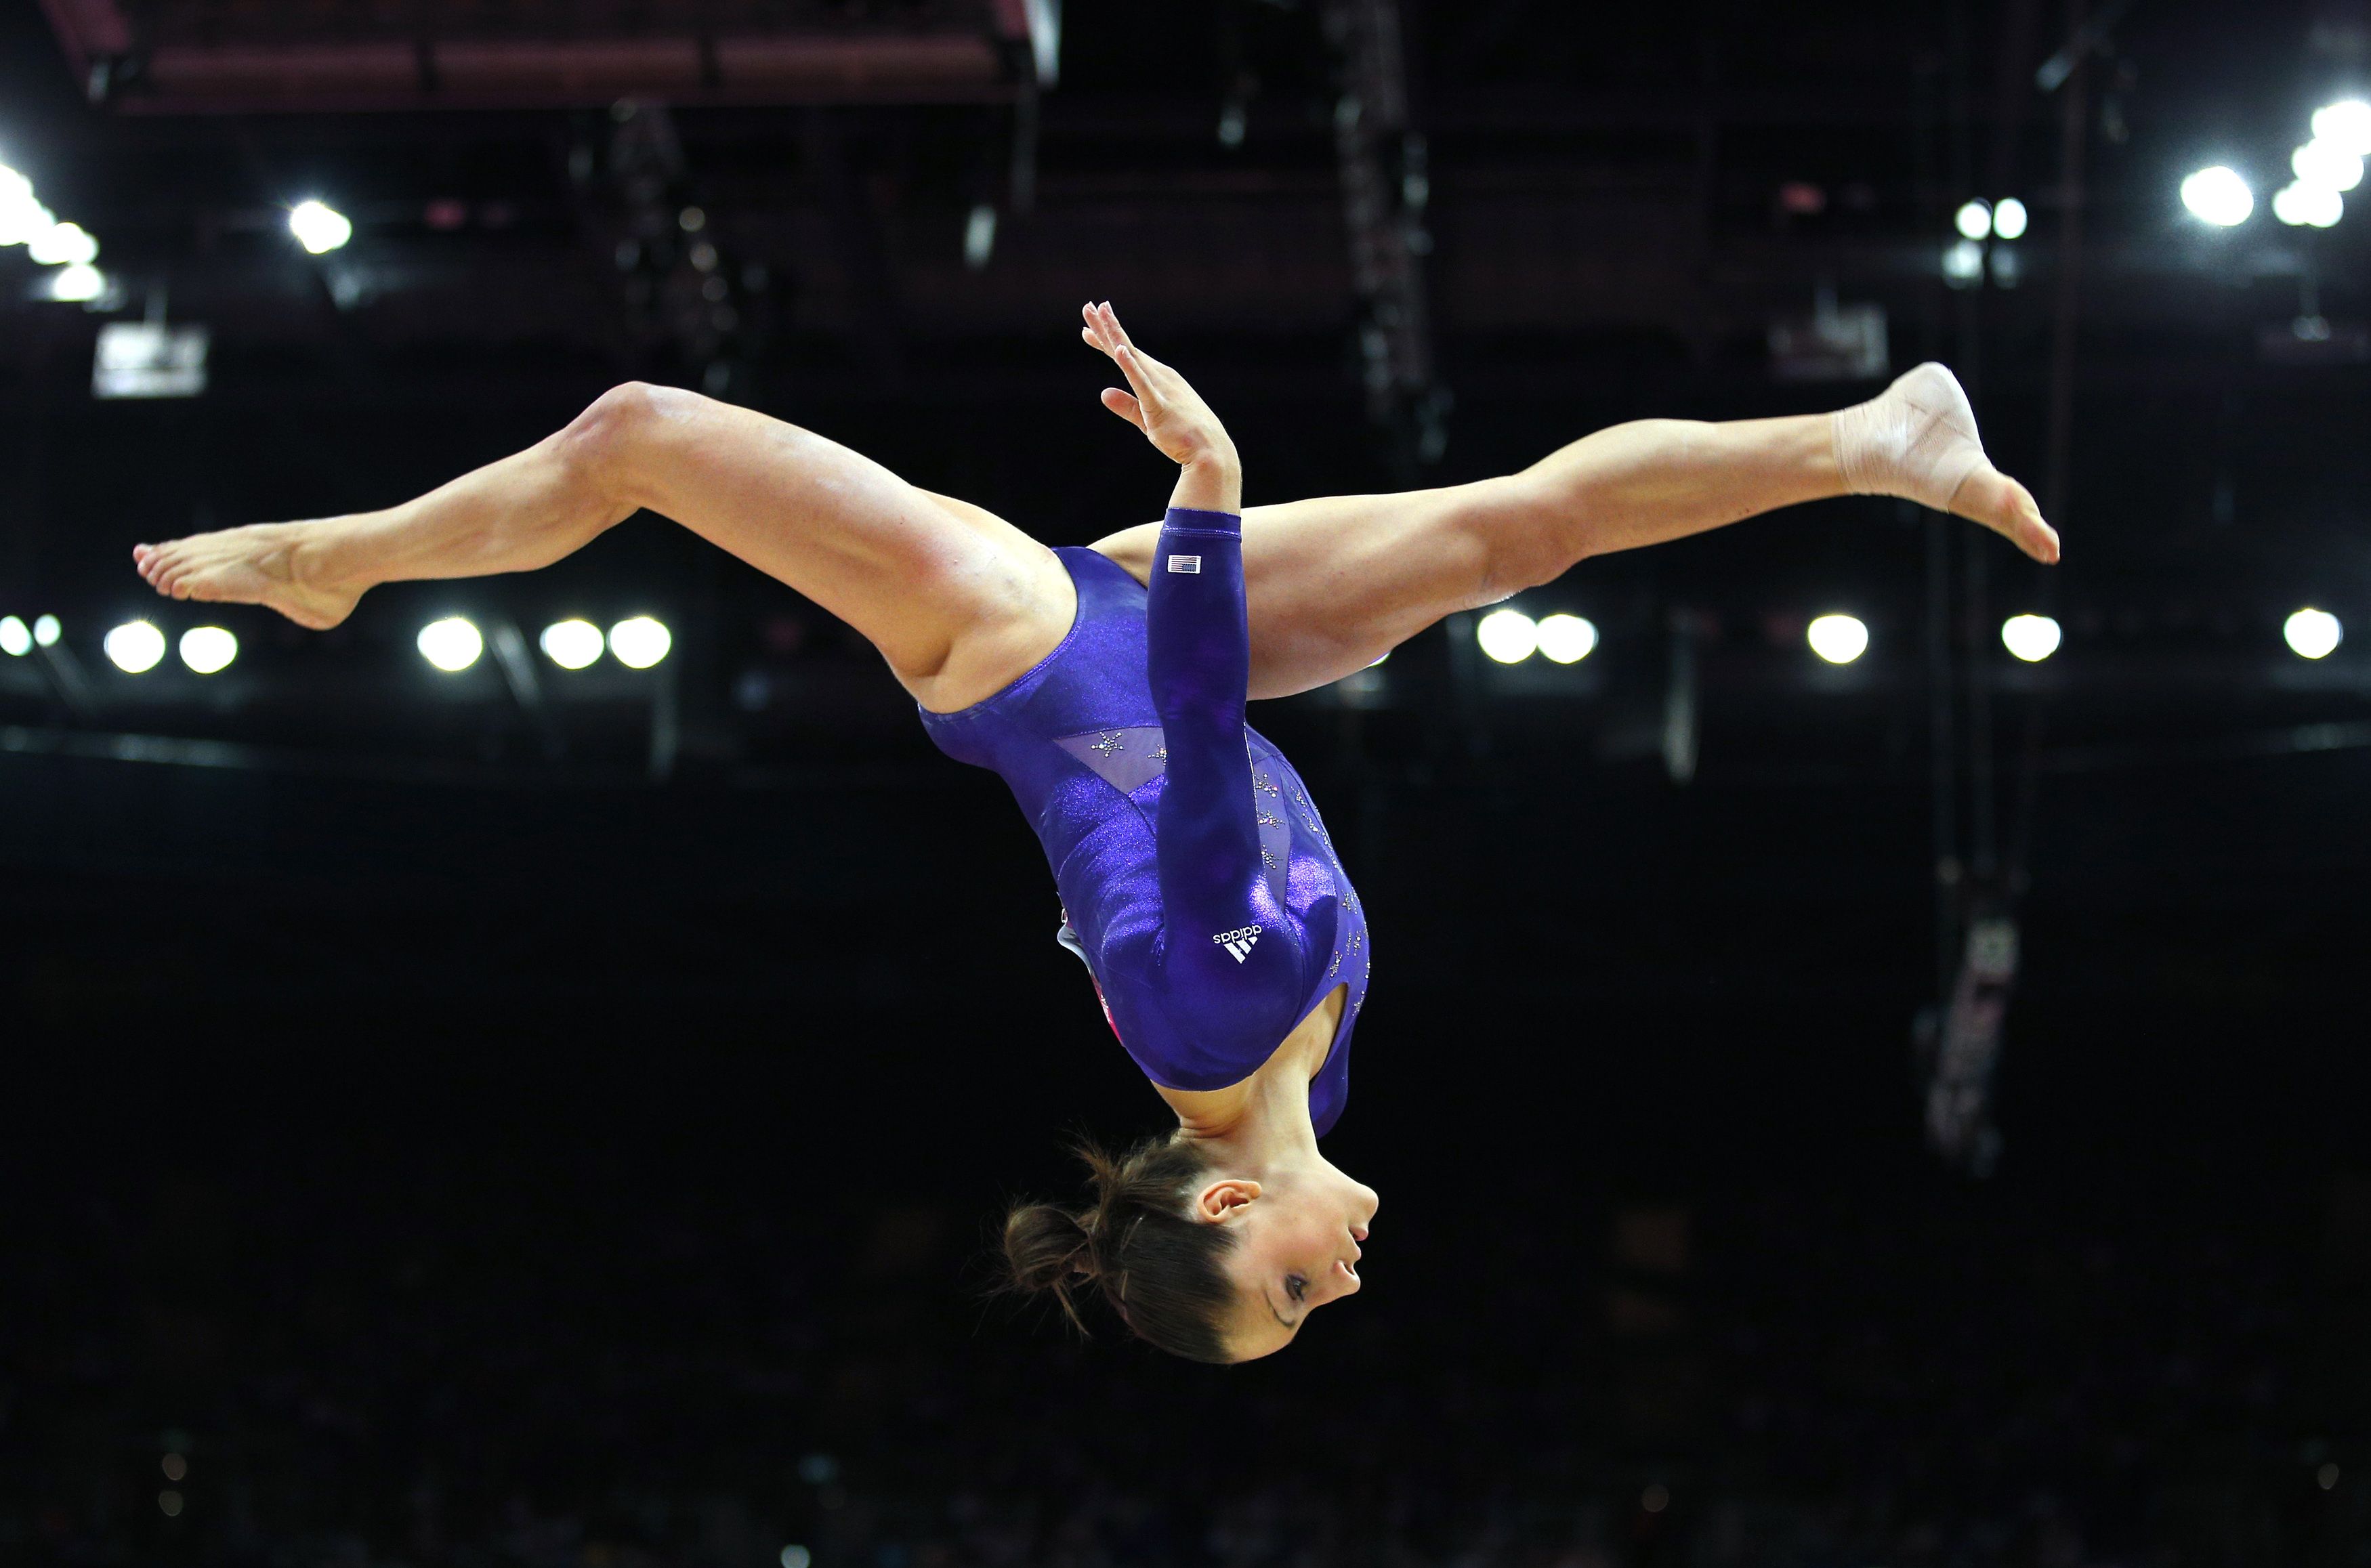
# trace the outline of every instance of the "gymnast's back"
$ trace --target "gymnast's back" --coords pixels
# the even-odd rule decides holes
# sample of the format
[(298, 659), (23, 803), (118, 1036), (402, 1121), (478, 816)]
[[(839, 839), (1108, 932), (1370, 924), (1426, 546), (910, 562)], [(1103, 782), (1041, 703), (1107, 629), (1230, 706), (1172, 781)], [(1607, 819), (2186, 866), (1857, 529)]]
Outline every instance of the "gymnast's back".
[(1077, 614), (1064, 640), (1035, 667), (990, 698), (955, 713), (920, 713), (940, 749), (1003, 777), (1042, 843), (1063, 904), (1060, 940), (1088, 964), (1115, 1034), (1154, 1084), (1179, 1090), (1217, 1090), (1246, 1078), (1333, 989), (1348, 988), (1341, 1027), (1311, 1090), (1311, 1117), (1321, 1135), (1338, 1119), (1347, 1098), (1348, 1042), (1368, 986), (1369, 952), (1364, 914), (1303, 781), (1279, 752), (1243, 721), (1249, 663), (1237, 516), (1174, 509), (1163, 525), (1149, 591), (1116, 563), (1090, 549), (1057, 550), (1078, 592)]

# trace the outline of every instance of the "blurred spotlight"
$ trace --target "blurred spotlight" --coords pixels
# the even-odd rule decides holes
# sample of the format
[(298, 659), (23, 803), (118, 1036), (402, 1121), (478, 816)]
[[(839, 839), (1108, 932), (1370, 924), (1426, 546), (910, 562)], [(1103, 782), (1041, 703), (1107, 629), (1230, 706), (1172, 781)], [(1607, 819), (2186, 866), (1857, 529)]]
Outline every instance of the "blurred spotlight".
[(32, 630), (34, 640), (39, 646), (49, 647), (58, 643), (62, 635), (62, 624), (56, 615), (45, 614), (37, 617), (33, 624)]
[(1946, 283), (1955, 287), (1969, 287), (1980, 281), (1984, 267), (1984, 248), (1975, 241), (1963, 238), (1946, 248), (1943, 254), (1942, 270)]
[(98, 241), (79, 225), (70, 223), (55, 223), (44, 232), (32, 236), (28, 242), (28, 257), (38, 264), (45, 266), (87, 266), (95, 260), (98, 252)]
[(1476, 628), (1476, 640), (1483, 651), (1494, 661), (1507, 664), (1518, 663), (1531, 656), (1539, 645), (1538, 626), (1529, 616), (1514, 609), (1500, 609), (1483, 617)]
[(2010, 617), (2002, 624), (2001, 636), (2004, 645), (2016, 658), (2028, 663), (2038, 663), (2047, 659), (2060, 647), (2063, 632), (2058, 622), (2047, 617), (2026, 614)]
[(582, 619), (570, 619), (547, 626), (538, 638), (539, 646), (551, 661), (564, 669), (581, 670), (596, 662), (603, 651), (603, 638), (598, 627)]
[(781, 1568), (811, 1568), (813, 1560), (811, 1551), (805, 1546), (793, 1544), (784, 1546), (780, 1554)]
[(161, 1471), (168, 1482), (179, 1482), (186, 1477), (188, 1467), (185, 1457), (179, 1453), (168, 1453), (161, 1459)]
[(1869, 639), (1867, 625), (1853, 616), (1829, 613), (1813, 619), (1807, 629), (1807, 640), (1813, 651), (1825, 662), (1840, 665), (1856, 661), (1866, 651)]
[(26, 623), (18, 617), (11, 615), (0, 619), (0, 651), (11, 656), (20, 657), (29, 652), (33, 645), (32, 634)]
[(289, 230), (308, 253), (318, 255), (344, 247), (352, 237), (353, 225), (345, 216), (318, 200), (306, 200), (291, 208), (287, 220)]
[(1989, 203), (1979, 198), (1963, 203), (1955, 213), (1955, 225), (1961, 236), (1970, 240), (1982, 240), (1993, 231), (1993, 211)]
[(46, 233), (55, 220), (37, 201), (29, 179), (13, 169), (0, 165), (0, 248), (28, 243), (37, 235)]
[(2183, 204), (2195, 216), (2210, 225), (2225, 227), (2235, 226), (2246, 221), (2254, 208), (2254, 195), (2247, 181), (2236, 171), (2225, 166), (2213, 166), (2188, 176), (2179, 189)]
[(1550, 661), (1561, 664), (1572, 664), (1587, 657), (1598, 642), (1598, 632), (1592, 622), (1585, 618), (1567, 614), (1555, 614), (1542, 619), (1535, 629), (1538, 651)]
[(152, 624), (143, 619), (117, 626), (106, 634), (101, 644), (106, 656), (121, 670), (128, 674), (142, 674), (155, 667), (164, 656), (167, 645), (164, 634)]
[(608, 635), (608, 650), (621, 663), (631, 668), (645, 669), (654, 666), (665, 658), (671, 647), (671, 634), (663, 623), (651, 617), (635, 617), (619, 622), (610, 628)]
[(2341, 1477), (2340, 1468), (2336, 1463), (2327, 1462), (2320, 1466), (2317, 1473), (2317, 1482), (2321, 1490), (2328, 1491), (2334, 1490)]
[(997, 230), (997, 209), (989, 203), (978, 203), (972, 207), (967, 217), (963, 242), (963, 258), (967, 270), (982, 271), (991, 259)]
[(66, 303), (82, 303), (96, 299), (107, 291), (105, 275), (94, 266), (85, 263), (73, 263), (61, 268), (50, 278), (46, 293), (51, 300)]
[(2365, 171), (2363, 156), (2333, 143), (2317, 139), (2294, 149), (2291, 165), (2299, 184), (2337, 192), (2350, 191), (2362, 182)]
[(1641, 1507), (1649, 1514), (1660, 1514), (1670, 1505), (1671, 1495), (1667, 1487), (1660, 1483), (1654, 1483), (1648, 1486), (1642, 1493), (1640, 1501)]
[(2001, 200), (1992, 210), (1993, 233), (2002, 239), (2014, 240), (2023, 236), (2029, 225), (2029, 214), (2025, 204), (2015, 197)]
[(465, 617), (454, 617), (438, 620), (423, 628), (416, 640), (420, 652), (436, 669), (455, 674), (472, 666), (483, 652), (484, 640), (478, 628)]
[(2327, 142), (2356, 156), (2371, 156), (2371, 104), (2355, 98), (2331, 104), (2316, 111), (2311, 118), (2311, 130), (2316, 140)]
[(2300, 609), (2288, 617), (2284, 626), (2284, 640), (2295, 653), (2308, 660), (2323, 659), (2339, 647), (2342, 640), (2342, 628), (2336, 616), (2319, 609), (2308, 607)]
[(2274, 215), (2283, 224), (2294, 226), (2331, 227), (2343, 216), (2343, 199), (2336, 190), (2300, 182), (2284, 187), (2274, 194), (2272, 203)]
[(186, 666), (198, 674), (212, 674), (228, 667), (237, 656), (237, 641), (233, 633), (221, 627), (203, 626), (191, 628), (183, 633), (179, 643), (179, 655)]
[(160, 1493), (157, 1497), (157, 1503), (160, 1509), (168, 1517), (177, 1517), (183, 1512), (184, 1498), (179, 1491), (168, 1490)]

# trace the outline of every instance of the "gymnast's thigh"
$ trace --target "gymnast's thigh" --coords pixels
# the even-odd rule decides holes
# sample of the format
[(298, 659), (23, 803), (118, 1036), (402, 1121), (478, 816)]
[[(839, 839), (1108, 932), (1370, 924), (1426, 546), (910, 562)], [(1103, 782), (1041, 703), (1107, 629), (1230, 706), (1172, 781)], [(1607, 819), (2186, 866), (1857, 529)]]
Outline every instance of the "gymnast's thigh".
[(811, 431), (677, 389), (635, 386), (608, 395), (585, 418), (611, 432), (603, 442), (631, 501), (674, 519), (807, 596), (871, 640), (915, 698), (934, 710), (954, 710), (992, 694), (1043, 657), (1064, 635), (1075, 608), (1073, 585), (1053, 552), (983, 508), (922, 491), (871, 460)]
[[(1252, 653), (1251, 697), (1274, 698), (1322, 686), (1360, 669), (1447, 614), (1503, 599), (1544, 569), (1520, 546), (1534, 500), (1519, 479), (1494, 479), (1462, 486), (1386, 494), (1330, 497), (1245, 509), (1243, 555)], [(1158, 525), (1144, 525), (1098, 541), (1093, 547), (1143, 581), (1148, 580)]]

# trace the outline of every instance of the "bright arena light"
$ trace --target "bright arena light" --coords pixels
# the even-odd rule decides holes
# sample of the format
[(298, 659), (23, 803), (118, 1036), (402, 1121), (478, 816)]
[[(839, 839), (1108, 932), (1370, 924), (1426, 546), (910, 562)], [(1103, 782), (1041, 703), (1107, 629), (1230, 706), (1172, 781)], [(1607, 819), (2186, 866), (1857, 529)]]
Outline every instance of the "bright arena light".
[(654, 666), (665, 658), (671, 648), (671, 635), (663, 622), (645, 615), (622, 620), (611, 628), (608, 634), (608, 650), (621, 663), (634, 669), (645, 669)]
[(203, 626), (187, 629), (179, 640), (179, 653), (184, 664), (194, 673), (203, 675), (217, 673), (230, 665), (237, 655), (237, 640), (233, 633), (221, 627)]
[(85, 263), (76, 263), (62, 267), (51, 277), (47, 291), (50, 298), (58, 302), (79, 303), (98, 298), (106, 290), (105, 275), (94, 266)]
[(1866, 651), (1870, 638), (1866, 625), (1856, 617), (1842, 614), (1827, 614), (1812, 619), (1807, 629), (1807, 640), (1813, 651), (1822, 659), (1833, 664), (1846, 664), (1858, 659)]
[(15, 170), (0, 165), (0, 248), (28, 243), (34, 236), (46, 232), (55, 220), (37, 201), (30, 180)]
[(1993, 208), (1980, 198), (1963, 203), (1955, 213), (1955, 226), (1960, 235), (1969, 240), (1980, 240), (1987, 236), (1993, 230)]
[(75, 224), (57, 223), (28, 239), (28, 256), (37, 264), (46, 266), (86, 266), (95, 261), (99, 250), (97, 239)]
[(167, 646), (165, 635), (150, 622), (136, 620), (115, 627), (106, 634), (101, 644), (106, 656), (121, 670), (128, 674), (142, 674), (155, 667), (164, 657)]
[(434, 666), (447, 673), (458, 673), (473, 665), (483, 652), (483, 638), (478, 628), (465, 617), (451, 617), (428, 624), (418, 635), (419, 652)]
[(2230, 227), (2244, 223), (2254, 209), (2254, 195), (2246, 179), (2236, 171), (2225, 166), (2212, 166), (2192, 174), (2181, 182), (2180, 192), (2183, 204), (2196, 217), (2215, 226)]
[(1539, 647), (1539, 626), (1530, 617), (1518, 610), (1499, 609), (1483, 617), (1476, 628), (1476, 640), (1485, 654), (1498, 663), (1508, 664), (1519, 663), (1531, 656)]
[(1536, 633), (1538, 651), (1551, 662), (1561, 664), (1572, 664), (1587, 657), (1599, 641), (1598, 630), (1590, 619), (1567, 614), (1554, 614), (1543, 618), (1538, 624)]
[(2311, 118), (2311, 130), (2316, 140), (2326, 142), (2358, 156), (2371, 156), (2371, 104), (2359, 98), (2333, 103), (2316, 111)]
[(600, 658), (604, 646), (603, 635), (598, 628), (588, 621), (572, 618), (547, 626), (539, 636), (539, 647), (552, 662), (564, 669), (580, 670), (588, 667)]
[(2295, 148), (2292, 156), (2292, 169), (2300, 184), (2340, 192), (2352, 190), (2362, 182), (2365, 171), (2364, 157), (2337, 144), (2318, 139)]
[(2025, 234), (2029, 225), (2028, 208), (2019, 199), (2007, 198), (1998, 202), (1992, 213), (1993, 231), (2000, 239), (2016, 240)]
[(35, 237), (47, 234), (54, 225), (54, 215), (30, 197), (29, 189), (19, 199), (11, 189), (0, 189), (0, 248), (29, 244)]
[(32, 628), (33, 637), (37, 645), (46, 648), (56, 644), (62, 637), (62, 624), (57, 617), (52, 614), (43, 614), (35, 619)]
[(813, 1561), (811, 1551), (803, 1545), (784, 1545), (780, 1554), (781, 1568), (810, 1568)]
[(2336, 651), (2342, 640), (2342, 628), (2336, 616), (2319, 609), (2308, 607), (2298, 610), (2288, 617), (2284, 626), (2284, 640), (2295, 653), (2308, 660), (2319, 660)]
[(0, 619), (0, 651), (12, 657), (21, 657), (29, 653), (33, 645), (31, 630), (19, 617), (11, 615)]
[(291, 233), (310, 254), (318, 255), (341, 248), (352, 238), (353, 225), (346, 217), (318, 200), (307, 200), (297, 204), (290, 211), (287, 222)]
[(2062, 631), (2059, 623), (2048, 617), (2024, 614), (2007, 618), (2000, 628), (2003, 644), (2011, 654), (2023, 662), (2039, 663), (2050, 657), (2061, 646)]
[(2343, 198), (2336, 190), (2307, 184), (2300, 181), (2283, 188), (2273, 195), (2272, 205), (2275, 217), (2284, 224), (2293, 226), (2331, 227), (2338, 222), (2343, 212)]

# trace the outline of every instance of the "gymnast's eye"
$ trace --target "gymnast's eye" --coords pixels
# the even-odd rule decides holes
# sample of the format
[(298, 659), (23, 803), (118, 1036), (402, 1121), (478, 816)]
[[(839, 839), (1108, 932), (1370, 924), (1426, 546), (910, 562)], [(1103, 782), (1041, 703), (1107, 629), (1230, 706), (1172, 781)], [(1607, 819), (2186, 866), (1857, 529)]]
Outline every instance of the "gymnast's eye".
[(1305, 1300), (1307, 1282), (1301, 1275), (1289, 1275), (1285, 1282), (1289, 1298), (1295, 1302)]

